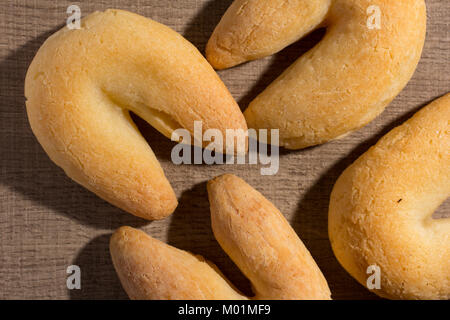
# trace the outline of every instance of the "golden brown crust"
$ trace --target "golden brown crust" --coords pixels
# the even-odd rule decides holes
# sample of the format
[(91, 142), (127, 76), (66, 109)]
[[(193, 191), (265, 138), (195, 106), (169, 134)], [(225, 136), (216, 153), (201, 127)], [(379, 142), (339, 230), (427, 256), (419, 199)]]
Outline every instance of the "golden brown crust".
[[(223, 68), (274, 53), (321, 25), (327, 26), (327, 33), (320, 43), (300, 58), (256, 98), (252, 102), (244, 113), (249, 127), (257, 129), (280, 129), (280, 145), (290, 149), (297, 149), (323, 143), (360, 128), (375, 118), (403, 88), (411, 77), (420, 58), (426, 33), (426, 9), (424, 0), (399, 1), (383, 0), (296, 0), (292, 1), (276, 0), (236, 0), (229, 9), (211, 37), (207, 50), (207, 58), (214, 67)], [(367, 11), (370, 6), (377, 6), (381, 13), (380, 29), (371, 29), (366, 25), (373, 11)]]
[[(251, 280), (256, 294), (254, 299), (330, 299), (330, 292), (325, 279), (308, 251), (279, 211), (265, 198), (241, 179), (231, 175), (225, 175), (208, 182), (208, 192), (211, 205), (212, 228), (217, 241), (243, 272)], [(122, 227), (111, 237), (110, 250), (113, 262), (122, 284), (131, 299), (247, 299), (232, 286), (212, 263), (206, 262), (203, 258), (172, 247), (152, 238), (141, 231), (127, 227)]]
[(364, 286), (369, 275), (365, 273), (368, 266), (377, 265), (381, 270), (381, 289), (373, 291), (378, 295), (389, 298), (402, 299), (450, 299), (450, 219), (433, 220), (431, 215), (450, 195), (450, 94), (447, 94), (416, 113), (412, 118), (386, 135), (373, 147), (363, 155), (340, 176), (331, 194), (329, 213), (329, 234), (333, 250), (337, 258), (344, 268)]
[(328, 12), (331, 0), (321, 0), (307, 1), (303, 0), (287, 1), (261, 0), (235, 0), (224, 15), (208, 41), (206, 49), (206, 57), (215, 69), (224, 69), (252, 60), (258, 59), (276, 53), (314, 29), (322, 22)]
[(307, 249), (279, 210), (261, 194), (241, 179), (231, 174), (226, 174), (208, 182), (208, 192), (211, 209), (212, 228), (215, 236), (221, 246), (246, 276), (251, 280), (255, 295), (255, 299), (286, 299), (315, 300), (330, 299), (330, 291), (323, 275)]
[(224, 279), (222, 274), (213, 267), (212, 263), (208, 262), (200, 256), (196, 256), (188, 252), (177, 249), (151, 237), (139, 230), (128, 227), (122, 227), (113, 234), (110, 243), (110, 251), (113, 263), (123, 287), (131, 299), (148, 300), (175, 300), (246, 299), (241, 295)]
[(28, 117), (34, 133), (51, 159), (73, 179), (106, 200), (135, 215), (148, 219), (161, 219), (172, 213), (178, 204), (175, 195), (152, 151), (138, 131), (129, 115), (129, 110), (139, 115), (166, 136), (170, 137), (174, 129), (185, 128), (193, 133), (194, 121), (202, 121), (204, 131), (211, 128), (217, 129), (224, 133), (226, 129), (247, 129), (245, 120), (238, 106), (216, 73), (193, 45), (171, 29), (151, 20), (129, 12), (117, 10), (94, 13), (82, 20), (82, 29), (76, 30), (62, 29), (48, 39), (39, 50), (27, 73), (25, 85), (25, 92)]

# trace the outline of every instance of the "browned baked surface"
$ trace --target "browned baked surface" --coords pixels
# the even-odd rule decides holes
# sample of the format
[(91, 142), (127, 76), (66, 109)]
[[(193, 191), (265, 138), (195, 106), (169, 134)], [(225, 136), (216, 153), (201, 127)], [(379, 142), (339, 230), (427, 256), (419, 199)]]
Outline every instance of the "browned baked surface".
[(362, 284), (366, 285), (368, 267), (375, 266), (380, 267), (381, 287), (373, 291), (381, 296), (396, 299), (437, 299), (448, 300), (450, 296), (450, 219), (433, 219), (433, 213), (450, 195), (450, 92), (423, 108), (402, 125), (392, 130), (344, 171), (337, 181), (331, 194), (329, 214), (329, 235), (333, 250), (341, 264)]

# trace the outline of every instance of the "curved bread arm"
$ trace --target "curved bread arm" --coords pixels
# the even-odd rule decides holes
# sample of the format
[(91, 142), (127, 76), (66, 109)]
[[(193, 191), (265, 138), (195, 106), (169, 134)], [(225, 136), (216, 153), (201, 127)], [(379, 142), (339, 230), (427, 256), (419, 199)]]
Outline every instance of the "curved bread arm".
[(250, 186), (243, 180), (233, 175), (224, 175), (212, 180), (208, 184), (208, 191), (211, 208), (212, 227), (216, 238), (224, 250), (242, 271), (251, 281), (257, 299), (294, 299), (307, 300), (330, 299), (330, 291), (323, 275), (307, 249), (284, 217), (276, 207), (261, 194)]
[(333, 250), (340, 263), (352, 276), (365, 286), (368, 276), (365, 270), (372, 265), (377, 265), (381, 271), (381, 288), (373, 292), (384, 297), (399, 299), (450, 299), (450, 218), (436, 220), (432, 218), (433, 213), (450, 195), (450, 93), (422, 109), (402, 125), (392, 130), (348, 168), (344, 172), (339, 178), (332, 191), (329, 210), (329, 234)]

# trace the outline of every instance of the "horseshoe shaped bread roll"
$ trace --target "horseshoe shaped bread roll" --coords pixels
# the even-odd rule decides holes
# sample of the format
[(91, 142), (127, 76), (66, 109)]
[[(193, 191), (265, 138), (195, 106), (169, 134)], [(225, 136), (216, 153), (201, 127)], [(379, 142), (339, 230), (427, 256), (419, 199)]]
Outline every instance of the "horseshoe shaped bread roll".
[(134, 112), (163, 134), (170, 138), (175, 129), (182, 128), (194, 133), (194, 121), (202, 121), (203, 130), (216, 129), (225, 134), (226, 129), (247, 129), (245, 120), (237, 104), (216, 73), (194, 46), (170, 28), (136, 14), (119, 10), (108, 10), (104, 12), (96, 12), (83, 19), (79, 30), (62, 29), (47, 39), (37, 53), (28, 70), (25, 82), (26, 107), (31, 128), (41, 145), (52, 160), (65, 171), (68, 176), (107, 201), (137, 216), (147, 219), (161, 219), (172, 213), (177, 205), (177, 199), (157, 159), (131, 119), (129, 112)]
[[(330, 299), (330, 291), (324, 277), (308, 251), (281, 213), (264, 197), (241, 179), (233, 175), (228, 174), (214, 179), (208, 183), (208, 192), (211, 210), (212, 229), (217, 240), (224, 250), (251, 281), (255, 295), (252, 299)], [(112, 235), (110, 249), (113, 263), (124, 289), (132, 299), (184, 299), (191, 300), (214, 299), (248, 299), (234, 287), (212, 263), (199, 256), (180, 250), (154, 239), (143, 232), (129, 227), (122, 227)]]
[(261, 58), (276, 53), (318, 27), (327, 27), (326, 35), (314, 48), (299, 58), (260, 94), (250, 104), (244, 113), (249, 127), (256, 129), (279, 129), (279, 144), (289, 149), (298, 149), (323, 143), (340, 137), (362, 127), (378, 116), (405, 86), (414, 73), (422, 52), (426, 31), (426, 9), (424, 0), (397, 1), (381, 0), (235, 0), (226, 12), (210, 38), (206, 50), (207, 59), (217, 69), (228, 68), (247, 61)]
[(366, 272), (368, 267), (374, 265), (380, 268), (381, 288), (372, 291), (383, 297), (395, 299), (450, 299), (450, 215), (443, 219), (432, 219), (433, 213), (450, 195), (450, 93), (425, 107), (402, 125), (392, 130), (348, 168), (344, 172), (337, 181), (332, 191), (329, 209), (329, 235), (334, 253), (341, 264), (355, 279), (365, 286), (369, 276)]

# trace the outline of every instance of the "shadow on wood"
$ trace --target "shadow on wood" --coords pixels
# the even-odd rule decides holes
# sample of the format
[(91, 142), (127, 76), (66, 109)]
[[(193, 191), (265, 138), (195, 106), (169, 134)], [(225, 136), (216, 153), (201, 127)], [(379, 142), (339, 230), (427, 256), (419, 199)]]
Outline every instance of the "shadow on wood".
[(211, 227), (210, 208), (206, 186), (206, 182), (195, 185), (192, 189), (183, 192), (179, 201), (179, 206), (172, 216), (168, 234), (168, 243), (177, 248), (201, 255), (215, 264), (234, 285), (246, 295), (252, 295), (249, 281), (226, 254), (215, 239)]
[(268, 59), (271, 59), (270, 64), (258, 80), (252, 87), (239, 101), (239, 105), (245, 110), (251, 102), (254, 99), (270, 85), (275, 80), (291, 65), (304, 54), (315, 46), (324, 36), (326, 31), (323, 27), (316, 30), (272, 56)]
[(119, 299), (128, 299), (127, 295), (121, 286), (120, 281), (114, 269), (109, 250), (109, 241), (112, 234), (106, 234), (97, 237), (90, 241), (86, 246), (81, 249), (72, 264), (79, 266), (81, 270), (81, 289), (68, 290), (71, 299), (78, 300), (83, 299), (87, 299), (91, 300), (100, 299), (114, 300)]
[(183, 36), (197, 47), (200, 52), (204, 55), (207, 42), (212, 33), (219, 22), (221, 18), (227, 9), (231, 4), (234, 0), (212, 0), (207, 2), (189, 22), (187, 27), (183, 33)]

